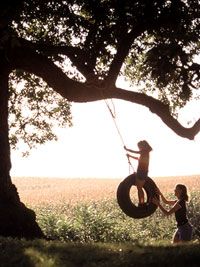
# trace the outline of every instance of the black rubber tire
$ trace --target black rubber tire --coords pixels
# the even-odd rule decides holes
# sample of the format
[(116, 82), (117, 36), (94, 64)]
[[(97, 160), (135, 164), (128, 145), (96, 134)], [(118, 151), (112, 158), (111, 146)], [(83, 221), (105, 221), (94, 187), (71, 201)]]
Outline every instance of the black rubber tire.
[(117, 189), (117, 201), (120, 207), (125, 214), (130, 217), (138, 219), (147, 217), (153, 214), (157, 208), (158, 207), (149, 200), (153, 197), (157, 197), (159, 200), (159, 196), (156, 191), (157, 186), (156, 185), (154, 181), (149, 177), (147, 178), (143, 188), (144, 188), (145, 191), (147, 196), (147, 202), (145, 206), (139, 207), (135, 205), (134, 204), (131, 200), (130, 197), (130, 190), (132, 186), (135, 186), (135, 182), (136, 174), (135, 172), (124, 179), (119, 185)]

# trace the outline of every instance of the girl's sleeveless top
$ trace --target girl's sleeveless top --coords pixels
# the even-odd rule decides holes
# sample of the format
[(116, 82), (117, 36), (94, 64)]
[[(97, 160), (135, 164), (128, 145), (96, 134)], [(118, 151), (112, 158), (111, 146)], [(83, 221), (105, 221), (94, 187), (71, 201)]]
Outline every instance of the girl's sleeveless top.
[(181, 208), (176, 211), (175, 213), (175, 217), (177, 222), (177, 226), (181, 226), (187, 223), (188, 221), (187, 215), (186, 213), (187, 211), (186, 206), (186, 202), (185, 200), (181, 200), (178, 202), (181, 207)]

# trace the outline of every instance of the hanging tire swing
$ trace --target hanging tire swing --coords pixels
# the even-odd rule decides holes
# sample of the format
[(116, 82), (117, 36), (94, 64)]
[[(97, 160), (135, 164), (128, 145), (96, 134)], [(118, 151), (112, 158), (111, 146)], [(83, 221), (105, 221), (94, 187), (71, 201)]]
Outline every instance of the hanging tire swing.
[[(151, 198), (156, 197), (159, 199), (159, 196), (156, 191), (157, 187), (155, 183), (151, 178), (147, 178), (143, 187), (146, 193), (147, 197), (147, 201), (144, 206), (140, 207), (136, 206), (131, 200), (130, 195), (130, 190), (133, 185), (135, 186), (136, 176), (136, 174), (129, 158), (130, 157), (127, 157), (129, 166), (129, 172), (131, 168), (132, 169), (134, 173), (125, 178), (119, 185), (117, 189), (117, 201), (120, 207), (125, 214), (130, 217), (135, 218), (144, 218), (149, 216), (154, 213), (157, 208), (157, 206), (151, 202)], [(101, 94), (110, 113), (120, 138), (123, 145), (123, 147), (125, 147), (125, 143), (122, 136), (116, 121), (115, 118), (115, 112), (113, 112), (108, 103), (102, 91), (101, 90)], [(112, 102), (113, 107), (114, 107), (114, 103)]]
[(138, 219), (147, 217), (154, 213), (157, 208), (155, 204), (150, 201), (152, 197), (157, 197), (159, 200), (159, 195), (157, 194), (156, 189), (157, 187), (155, 183), (151, 178), (147, 178), (143, 187), (146, 193), (147, 197), (147, 201), (144, 206), (140, 207), (136, 206), (131, 200), (130, 195), (130, 190), (132, 186), (135, 186), (136, 174), (135, 172), (124, 179), (119, 185), (117, 189), (117, 201), (121, 209), (127, 216)]

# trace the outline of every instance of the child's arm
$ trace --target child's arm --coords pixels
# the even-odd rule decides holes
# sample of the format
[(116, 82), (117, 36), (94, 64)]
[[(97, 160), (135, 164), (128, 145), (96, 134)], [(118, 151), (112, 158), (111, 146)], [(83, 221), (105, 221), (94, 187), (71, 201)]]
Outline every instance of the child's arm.
[(161, 198), (164, 203), (169, 205), (173, 205), (178, 201), (176, 200), (168, 200), (162, 195), (161, 194)]
[(161, 196), (162, 201), (166, 204), (170, 205), (174, 205), (177, 201), (178, 200), (167, 200), (158, 188), (157, 189), (158, 194)]
[(162, 206), (157, 198), (153, 198), (152, 202), (157, 205), (164, 214), (164, 215), (168, 215), (167, 216), (172, 214), (176, 212), (176, 211), (182, 207), (180, 205), (177, 200), (175, 204), (169, 211), (167, 210)]
[(124, 149), (129, 152), (134, 153), (140, 154), (142, 152), (138, 151), (137, 151), (129, 149), (125, 146), (124, 145)]
[(128, 154), (126, 154), (128, 158), (130, 157), (134, 159), (139, 160), (139, 158)]

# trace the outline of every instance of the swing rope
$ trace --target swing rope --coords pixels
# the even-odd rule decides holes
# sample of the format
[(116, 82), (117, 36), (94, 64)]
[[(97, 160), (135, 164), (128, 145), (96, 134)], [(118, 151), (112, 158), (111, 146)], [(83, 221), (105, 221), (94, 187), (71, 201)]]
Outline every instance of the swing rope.
[[(111, 100), (114, 112), (112, 110), (109, 104), (107, 99), (105, 97), (103, 92), (101, 88), (97, 86), (94, 86), (100, 91), (100, 95), (101, 94), (104, 101), (110, 113), (112, 118), (117, 131), (119, 135), (121, 141), (123, 145), (123, 149), (125, 147), (125, 143), (123, 139), (122, 135), (117, 124), (116, 119), (115, 108), (112, 98)], [(136, 171), (135, 170), (129, 158), (126, 153), (127, 160), (129, 165), (129, 173), (131, 173), (131, 168), (133, 173)]]
[[(123, 145), (123, 147), (125, 147), (125, 143), (121, 133), (117, 124), (116, 119), (115, 107), (112, 99), (111, 98), (112, 105), (114, 109), (114, 113), (110, 106), (108, 102), (109, 101), (104, 98), (104, 101), (110, 113), (112, 118), (117, 131), (121, 141)], [(134, 168), (128, 156), (126, 154), (129, 166), (129, 173), (131, 173), (131, 168), (133, 173), (134, 172), (135, 172)]]

